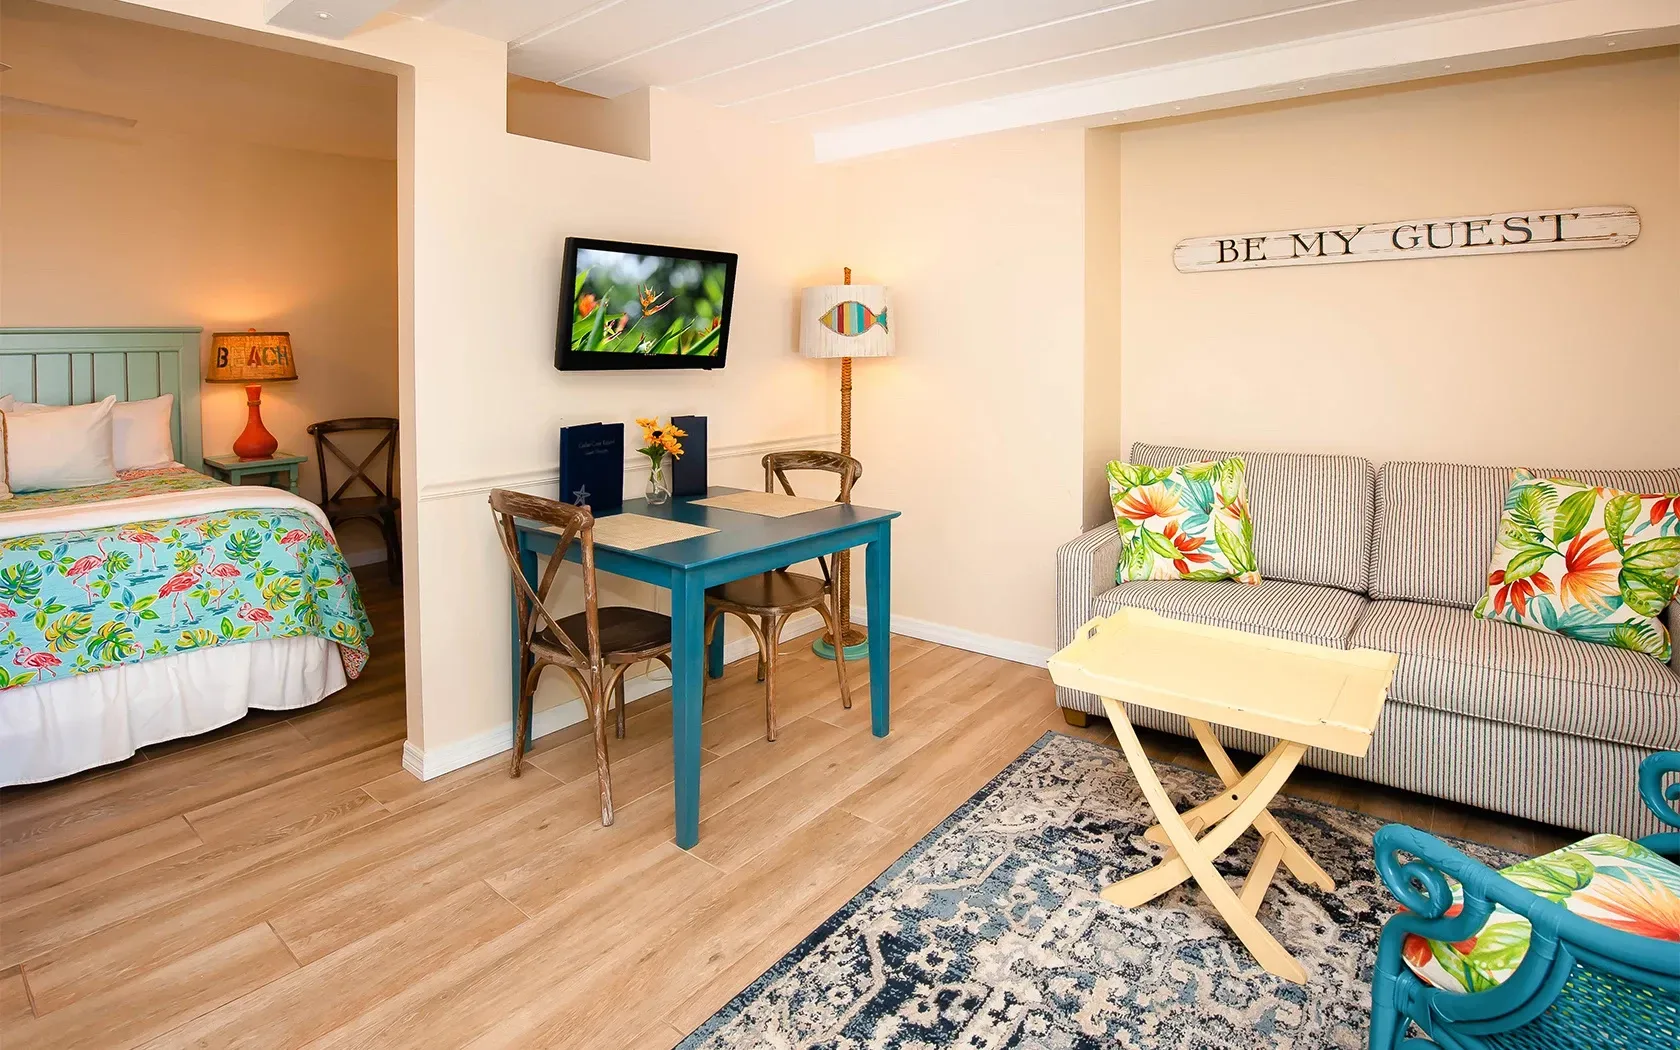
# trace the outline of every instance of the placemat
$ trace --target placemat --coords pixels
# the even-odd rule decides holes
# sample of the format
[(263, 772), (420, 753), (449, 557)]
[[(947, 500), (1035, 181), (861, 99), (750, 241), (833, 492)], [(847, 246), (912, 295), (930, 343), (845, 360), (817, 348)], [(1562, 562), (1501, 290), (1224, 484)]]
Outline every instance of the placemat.
[(744, 491), (693, 501), (699, 505), (780, 518), (836, 506), (835, 502), (776, 493)]
[[(595, 519), (594, 540), (599, 544), (623, 550), (637, 550), (714, 533), (717, 529), (666, 519), (626, 513), (621, 513)], [(558, 528), (546, 527), (544, 531), (561, 532)]]

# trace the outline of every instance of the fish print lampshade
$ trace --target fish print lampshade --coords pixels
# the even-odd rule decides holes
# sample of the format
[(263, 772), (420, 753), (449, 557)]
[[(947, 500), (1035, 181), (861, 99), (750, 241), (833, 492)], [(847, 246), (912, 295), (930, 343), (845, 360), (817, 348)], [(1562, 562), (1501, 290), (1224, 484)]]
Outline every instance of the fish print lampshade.
[(800, 354), (809, 358), (831, 358), (891, 356), (894, 352), (894, 337), (889, 310), (888, 290), (885, 286), (845, 284), (804, 288), (801, 315)]

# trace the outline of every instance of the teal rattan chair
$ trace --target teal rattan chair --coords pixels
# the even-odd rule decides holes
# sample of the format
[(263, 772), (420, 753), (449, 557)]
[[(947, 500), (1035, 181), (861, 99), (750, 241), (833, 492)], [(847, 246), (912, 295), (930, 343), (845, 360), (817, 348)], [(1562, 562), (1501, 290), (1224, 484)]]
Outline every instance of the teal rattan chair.
[[(1680, 864), (1680, 832), (1668, 831), (1633, 842), (1612, 835), (1597, 836), (1497, 873), (1429, 834), (1401, 825), (1388, 825), (1375, 838), (1377, 867), (1386, 885), (1405, 909), (1383, 925), (1372, 983), (1370, 1050), (1673, 1050), (1680, 1047)], [(1639, 767), (1639, 794), (1663, 824), (1680, 829), (1680, 783), (1663, 786), (1666, 778), (1680, 771), (1680, 751), (1650, 755)], [(1419, 977), (1419, 971), (1436, 976), (1435, 985)], [(1412, 1036), (1413, 1023), (1427, 1038)]]

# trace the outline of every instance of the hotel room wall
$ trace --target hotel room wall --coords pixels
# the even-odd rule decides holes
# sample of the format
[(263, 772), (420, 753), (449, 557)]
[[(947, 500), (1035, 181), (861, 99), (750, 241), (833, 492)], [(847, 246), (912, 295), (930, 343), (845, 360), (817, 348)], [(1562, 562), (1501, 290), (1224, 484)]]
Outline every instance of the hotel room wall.
[[(298, 356), (300, 380), (265, 385), (263, 418), (285, 450), (314, 457), (306, 426), (319, 418), (397, 414), (396, 80), (388, 75), (25, 0), (14, 0), (0, 17), (7, 94), (136, 120), (132, 128), (66, 115), (7, 113), (0, 121), (4, 163), (0, 165), (0, 324), (65, 326), (200, 325), (209, 332), (250, 328), (289, 330)], [(204, 450), (225, 453), (246, 422), (243, 387), (206, 384), (200, 392)], [(377, 530), (350, 527), (340, 539), (353, 560), (384, 556)], [(314, 462), (301, 474), (304, 495), (319, 496)]]
[(1005, 133), (853, 161), (839, 167), (846, 252), (858, 281), (889, 285), (898, 356), (855, 362), (854, 447), (867, 468), (856, 499), (903, 510), (895, 529), (894, 614), (910, 632), (1031, 662), (1042, 658), (1054, 641), (1054, 548), (1079, 531), (1081, 465), (1067, 452), (1081, 447), (1085, 308), (1084, 133), (1076, 128)]
[[(1119, 202), (1119, 220), (1092, 212), (1091, 238), (1119, 236), (1121, 274), (1117, 385), (1088, 389), (1090, 412), (1119, 421), (1119, 441), (1089, 428), (1088, 463), (1119, 455), (1135, 440), (1208, 447), (1353, 453), (1371, 458), (1668, 467), (1680, 461), (1674, 393), (1680, 386), (1680, 62), (1673, 49), (1596, 62), (1562, 64), (1094, 134), (1119, 145), (1120, 173), (1103, 188)], [(1184, 237), (1585, 205), (1632, 205), (1643, 220), (1640, 238), (1627, 248), (1180, 274), (1172, 267), (1173, 246)], [(1088, 501), (1087, 522), (1102, 520), (1102, 504)]]
[[(559, 427), (569, 422), (688, 412), (710, 415), (718, 481), (754, 484), (763, 447), (831, 443), (836, 427), (833, 365), (804, 361), (795, 354), (798, 288), (835, 277), (841, 261), (829, 226), (831, 177), (809, 160), (809, 142), (661, 92), (650, 98), (650, 162), (507, 134), (505, 50), (501, 44), (422, 22), (394, 18), (359, 32), (339, 47), (268, 30), (256, 5), (236, 9), (203, 0), (151, 4), (164, 22), (177, 14), (212, 20), (202, 29), (308, 53), (326, 53), (398, 73), (398, 263), (399, 393), (408, 425), (404, 471), (407, 643), (411, 753), (458, 756), (500, 743), (509, 717), (508, 577), (490, 526), (485, 494), (499, 484), (552, 495)], [(728, 369), (714, 372), (563, 374), (553, 370), (553, 344), (563, 239), (572, 233), (717, 248), (741, 253)], [(657, 605), (665, 596), (625, 582), (608, 592)], [(545, 689), (538, 708), (562, 702), (567, 691)]]

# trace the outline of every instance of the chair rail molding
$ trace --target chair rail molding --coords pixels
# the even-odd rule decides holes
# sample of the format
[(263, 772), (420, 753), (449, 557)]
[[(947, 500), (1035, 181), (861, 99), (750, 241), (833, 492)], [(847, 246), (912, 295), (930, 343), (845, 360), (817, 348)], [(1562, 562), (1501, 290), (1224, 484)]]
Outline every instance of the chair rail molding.
[[(550, 484), (558, 485), (559, 474), (557, 461), (553, 467), (428, 484), (421, 487), (419, 500), (425, 502), (487, 493), (496, 488), (522, 489)], [(727, 446), (715, 446), (709, 450), (708, 461), (714, 461), (745, 457), (757, 457), (769, 452), (808, 449), (831, 450), (839, 444), (838, 432), (758, 441)], [(647, 458), (637, 453), (629, 453), (626, 458), (624, 468), (627, 479), (638, 482), (648, 468)], [(635, 486), (627, 486), (626, 493), (632, 492)]]

